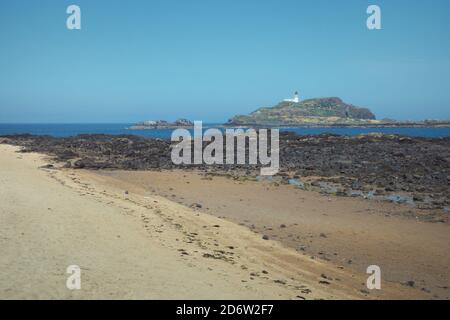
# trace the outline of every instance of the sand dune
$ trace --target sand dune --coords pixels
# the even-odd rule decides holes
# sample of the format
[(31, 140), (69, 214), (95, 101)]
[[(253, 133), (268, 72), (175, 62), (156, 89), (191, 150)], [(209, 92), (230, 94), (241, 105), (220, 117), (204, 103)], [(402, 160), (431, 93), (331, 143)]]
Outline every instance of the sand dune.
[[(335, 265), (305, 256), (275, 241), (266, 241), (248, 228), (190, 208), (157, 195), (144, 195), (137, 185), (118, 182), (88, 171), (58, 170), (41, 168), (52, 161), (42, 155), (16, 153), (17, 148), (0, 144), (0, 299), (7, 299), (199, 299), (302, 299), (427, 298), (424, 292), (384, 281), (381, 290), (364, 293), (366, 275), (339, 268)], [(81, 266), (81, 290), (67, 290), (66, 285), (66, 268), (73, 264)]]

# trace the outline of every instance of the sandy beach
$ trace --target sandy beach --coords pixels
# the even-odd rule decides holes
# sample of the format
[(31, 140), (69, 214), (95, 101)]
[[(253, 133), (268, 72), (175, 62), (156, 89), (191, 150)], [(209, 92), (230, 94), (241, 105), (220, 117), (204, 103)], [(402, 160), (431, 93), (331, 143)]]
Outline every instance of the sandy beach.
[(384, 280), (406, 285), (411, 285), (435, 298), (449, 299), (450, 275), (450, 245), (449, 222), (443, 223), (423, 222), (422, 216), (430, 213), (426, 210), (420, 210), (411, 206), (381, 201), (323, 195), (317, 192), (305, 191), (295, 187), (266, 181), (242, 181), (198, 172), (166, 171), (161, 172), (149, 171), (101, 171), (98, 173), (112, 179), (118, 185), (126, 183), (132, 186), (140, 186), (134, 192), (151, 195), (159, 195), (190, 207), (202, 206), (198, 210), (240, 224), (261, 235), (266, 235), (305, 256), (324, 261), (329, 261), (337, 266), (342, 266), (357, 274), (363, 274), (369, 265), (377, 265), (382, 268)]
[[(270, 207), (258, 217), (245, 217), (256, 211), (247, 209), (245, 215), (234, 210), (225, 210), (226, 206), (242, 206), (260, 208), (271, 199), (263, 200), (257, 205), (241, 204), (250, 194), (241, 193), (242, 201), (230, 201), (231, 194), (223, 194), (223, 204), (199, 187), (209, 186), (199, 177), (159, 173), (94, 172), (90, 171), (45, 167), (52, 162), (47, 156), (34, 153), (17, 153), (18, 147), (0, 145), (0, 271), (0, 299), (245, 299), (415, 299), (447, 298), (445, 288), (438, 292), (435, 286), (449, 278), (448, 264), (448, 225), (419, 223), (399, 217), (382, 218), (379, 214), (360, 213), (365, 204), (357, 202), (333, 203), (337, 216), (343, 212), (338, 208), (351, 208), (340, 224), (337, 217), (321, 210), (329, 200), (322, 197), (316, 208), (317, 229), (309, 216), (299, 210), (299, 216), (288, 218), (290, 208), (281, 206), (279, 212), (286, 212), (269, 225), (265, 220), (270, 213)], [(398, 257), (386, 257), (380, 263), (386, 261), (395, 266), (402, 261), (411, 274), (403, 279), (413, 279), (418, 282), (413, 286), (401, 285), (393, 272), (384, 271), (391, 279), (383, 277), (382, 290), (368, 291), (365, 285), (367, 276), (362, 266), (381, 251), (397, 253)], [(68, 290), (66, 286), (66, 268), (73, 264), (81, 266), (82, 290)], [(352, 250), (354, 265), (308, 254), (323, 245), (327, 256), (336, 252), (346, 260)], [(288, 241), (290, 233), (302, 239), (311, 235), (311, 251), (300, 252)], [(376, 228), (385, 229), (385, 243), (377, 242), (370, 225), (384, 222)], [(202, 208), (191, 208), (183, 203), (195, 198)], [(213, 179), (219, 188), (227, 188), (227, 182)], [(278, 232), (280, 220), (285, 220), (286, 232)], [(306, 208), (311, 199), (305, 194), (303, 199)], [(255, 227), (246, 225), (241, 220), (254, 221)], [(269, 240), (262, 239), (264, 224)], [(292, 224), (299, 219), (297, 229), (290, 231)], [(169, 178), (181, 184), (192, 185), (184, 189)], [(263, 191), (253, 187), (255, 197)], [(266, 186), (268, 193), (276, 195), (270, 186)], [(360, 219), (354, 219), (353, 212), (359, 212)], [(422, 291), (422, 278), (428, 289)], [(367, 258), (360, 256), (365, 247)], [(309, 233), (300, 232), (301, 228), (307, 228)], [(176, 193), (179, 198), (171, 197), (170, 192)], [(287, 205), (282, 198), (277, 203)], [(368, 236), (365, 243), (362, 239), (364, 234)], [(354, 246), (345, 250), (345, 244)], [(138, 175), (143, 179), (132, 179)], [(195, 191), (204, 196), (199, 198)], [(404, 223), (404, 229), (397, 230)], [(416, 277), (419, 271), (423, 277)], [(396, 248), (403, 241), (404, 245)]]

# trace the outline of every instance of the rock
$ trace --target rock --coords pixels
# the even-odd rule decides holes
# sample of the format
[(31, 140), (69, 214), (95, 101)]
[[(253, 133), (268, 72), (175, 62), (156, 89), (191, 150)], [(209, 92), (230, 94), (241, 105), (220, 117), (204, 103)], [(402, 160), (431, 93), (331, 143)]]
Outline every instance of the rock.
[(363, 184), (359, 181), (354, 181), (351, 186), (352, 189), (357, 190), (361, 190), (363, 188)]
[(320, 187), (321, 186), (319, 181), (316, 180), (312, 182), (311, 185), (315, 187)]
[(361, 289), (360, 292), (367, 295), (368, 294), (370, 294), (370, 292), (364, 289)]
[(179, 119), (173, 122), (169, 122), (165, 120), (161, 120), (151, 121), (153, 120), (139, 122), (134, 124), (130, 129), (134, 130), (151, 129), (172, 128), (176, 128), (193, 127), (194, 123), (192, 121), (185, 119)]
[(269, 240), (269, 236), (265, 235), (263, 235), (262, 238), (264, 240)]
[(408, 280), (405, 284), (406, 286), (413, 287), (415, 286), (415, 282), (411, 280), (409, 282)]
[(305, 184), (299, 180), (297, 179), (289, 179), (288, 182), (289, 184), (301, 189), (305, 189)]
[[(450, 203), (446, 196), (450, 191), (450, 137), (437, 139), (431, 138), (407, 138), (399, 136), (378, 134), (349, 137), (327, 134), (299, 136), (291, 132), (280, 132), (280, 171), (284, 176), (284, 184), (290, 176), (295, 176), (293, 183), (305, 189), (309, 185), (298, 178), (319, 177), (325, 187), (321, 188), (320, 181), (312, 181), (311, 186), (323, 189), (323, 192), (343, 196), (351, 194), (343, 190), (367, 191), (376, 188), (375, 195), (384, 195), (384, 192), (395, 193), (406, 192), (415, 195), (417, 199), (433, 197), (434, 202), (421, 207), (432, 209), (449, 207)], [(64, 162), (67, 168), (99, 170), (104, 169), (138, 170), (173, 169), (177, 168), (186, 169), (211, 170), (215, 172), (242, 179), (242, 171), (247, 175), (256, 175), (259, 170), (258, 166), (241, 165), (215, 166), (198, 165), (194, 166), (176, 165), (171, 161), (171, 152), (172, 144), (170, 140), (146, 138), (134, 135), (115, 135), (93, 134), (60, 138), (30, 135), (0, 136), (0, 141), (22, 147), (22, 152), (38, 152), (50, 155), (56, 161)], [(274, 184), (279, 181), (274, 178)]]
[(286, 283), (286, 281), (277, 279), (275, 280), (274, 281), (274, 282), (280, 284), (285, 285)]

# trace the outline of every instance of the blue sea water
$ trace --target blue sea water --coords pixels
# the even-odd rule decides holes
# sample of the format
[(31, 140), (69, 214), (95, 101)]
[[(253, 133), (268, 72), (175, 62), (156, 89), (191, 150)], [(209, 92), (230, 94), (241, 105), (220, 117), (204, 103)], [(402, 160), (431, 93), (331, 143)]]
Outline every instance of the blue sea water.
[[(38, 135), (48, 135), (56, 137), (66, 137), (81, 134), (131, 134), (155, 138), (170, 139), (173, 129), (135, 130), (127, 130), (132, 124), (122, 123), (124, 124), (28, 124), (0, 124), (0, 135), (22, 134), (26, 133)], [(434, 138), (445, 137), (450, 137), (450, 128), (414, 128), (410, 127), (394, 128), (315, 128), (299, 127), (297, 128), (284, 128), (280, 131), (285, 131), (294, 132), (300, 135), (314, 135), (324, 133), (331, 133), (350, 136), (371, 133), (377, 133), (396, 134), (415, 137), (430, 137)], [(214, 127), (214, 124), (204, 125), (204, 128)]]

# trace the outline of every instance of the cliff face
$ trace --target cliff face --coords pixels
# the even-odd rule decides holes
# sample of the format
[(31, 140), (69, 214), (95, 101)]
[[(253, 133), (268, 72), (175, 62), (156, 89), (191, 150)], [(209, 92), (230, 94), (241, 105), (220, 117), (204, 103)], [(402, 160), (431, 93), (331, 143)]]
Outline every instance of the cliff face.
[(271, 124), (290, 125), (310, 123), (345, 123), (362, 122), (371, 120), (375, 120), (375, 115), (369, 109), (357, 107), (343, 102), (340, 98), (332, 97), (330, 98), (321, 98), (304, 100), (298, 103), (292, 102), (282, 102), (273, 107), (267, 108), (261, 108), (248, 115), (238, 115), (229, 120), (228, 124), (240, 125), (251, 124)]

